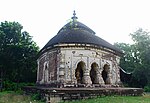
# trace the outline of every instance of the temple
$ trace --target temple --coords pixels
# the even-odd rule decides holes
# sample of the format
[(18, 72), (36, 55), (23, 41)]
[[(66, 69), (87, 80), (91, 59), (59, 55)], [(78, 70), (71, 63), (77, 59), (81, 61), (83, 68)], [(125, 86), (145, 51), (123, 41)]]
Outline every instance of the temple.
[(119, 68), (120, 56), (124, 55), (123, 54), (122, 51), (113, 45), (99, 37), (98, 37), (94, 31), (82, 23), (78, 21), (76, 15), (75, 10), (74, 12), (70, 22), (63, 26), (55, 36), (51, 39), (48, 42), (41, 50), (37, 61), (38, 65), (37, 76), (37, 84), (40, 85), (44, 85), (50, 87), (91, 87), (100, 86), (98, 87), (105, 86), (121, 86), (120, 73), (120, 66)]

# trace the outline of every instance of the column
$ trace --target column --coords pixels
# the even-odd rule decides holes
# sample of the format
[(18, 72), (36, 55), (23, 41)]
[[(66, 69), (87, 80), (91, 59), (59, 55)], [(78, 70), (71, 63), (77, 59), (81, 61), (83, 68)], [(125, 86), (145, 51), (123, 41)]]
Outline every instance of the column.
[(40, 70), (39, 65), (39, 60), (37, 60), (38, 67), (37, 70), (37, 79), (36, 83), (39, 83), (40, 81), (39, 68)]
[(89, 68), (88, 70), (85, 66), (83, 69), (83, 79), (82, 77), (83, 84), (92, 84), (92, 82), (90, 77)]
[(107, 73), (106, 85), (107, 84), (112, 84), (111, 79), (111, 74), (109, 70)]
[(97, 76), (98, 78), (98, 82), (100, 85), (104, 85), (105, 84), (103, 79), (102, 76), (102, 69), (98, 71)]

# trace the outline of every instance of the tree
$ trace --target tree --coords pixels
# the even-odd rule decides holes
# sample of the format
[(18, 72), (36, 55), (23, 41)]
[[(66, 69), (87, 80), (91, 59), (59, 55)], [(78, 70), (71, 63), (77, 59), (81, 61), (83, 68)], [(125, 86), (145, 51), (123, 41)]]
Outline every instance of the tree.
[(22, 32), (23, 26), (17, 22), (10, 22), (4, 21), (6, 22), (1, 22), (0, 27), (0, 64), (1, 76), (5, 79), (7, 79), (16, 82), (30, 82), (35, 81), (36, 77), (36, 56), (38, 52), (39, 48), (34, 41), (33, 41), (31, 36), (25, 31)]
[(115, 45), (122, 49), (125, 55), (121, 59), (121, 60), (120, 64), (123, 69), (129, 72), (131, 72), (133, 73), (132, 78), (130, 84), (132, 86), (143, 87), (150, 84), (150, 72), (149, 74), (150, 68), (150, 37), (149, 32), (145, 31), (144, 32), (141, 28), (134, 32), (135, 33), (130, 34), (134, 43), (132, 45), (123, 43), (115, 43)]
[(135, 71), (134, 75), (137, 79), (138, 77), (138, 79), (141, 84), (150, 85), (150, 72), (149, 74), (150, 68), (150, 57), (149, 59), (150, 55), (150, 37), (149, 32), (145, 31), (142, 30), (144, 29), (139, 28), (141, 29), (139, 29), (135, 32), (132, 34), (130, 34), (134, 42), (134, 44), (136, 48), (137, 54), (138, 54), (137, 57), (139, 60), (140, 65), (139, 68), (136, 68)]
[(133, 50), (134, 46), (129, 44), (123, 43), (115, 43), (115, 45), (121, 49), (123, 51), (124, 55), (121, 59), (120, 62), (120, 66), (127, 72), (133, 72), (136, 64), (135, 63), (135, 58), (133, 54)]

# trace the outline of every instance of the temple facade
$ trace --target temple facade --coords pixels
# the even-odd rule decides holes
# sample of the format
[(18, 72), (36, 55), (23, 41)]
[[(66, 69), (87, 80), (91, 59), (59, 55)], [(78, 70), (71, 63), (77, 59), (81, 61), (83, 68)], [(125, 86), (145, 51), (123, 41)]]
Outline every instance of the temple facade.
[(37, 85), (45, 85), (51, 87), (62, 87), (71, 86), (75, 87), (82, 86), (103, 86), (108, 85), (119, 86), (121, 82), (120, 79), (120, 67), (119, 69), (120, 56), (123, 54), (122, 51), (117, 48), (113, 45), (104, 40), (96, 35), (96, 33), (91, 29), (82, 23), (78, 21), (75, 12), (74, 13), (71, 21), (61, 28), (57, 34), (51, 39), (49, 41), (41, 50), (39, 53), (39, 56), (37, 61), (38, 65), (37, 76)]

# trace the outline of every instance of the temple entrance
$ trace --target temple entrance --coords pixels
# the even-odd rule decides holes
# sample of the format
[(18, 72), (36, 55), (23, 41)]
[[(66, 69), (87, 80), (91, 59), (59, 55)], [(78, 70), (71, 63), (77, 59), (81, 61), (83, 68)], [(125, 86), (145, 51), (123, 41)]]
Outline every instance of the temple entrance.
[(91, 77), (92, 84), (98, 84), (98, 80), (96, 79), (98, 79), (97, 74), (98, 69), (97, 71), (98, 67), (99, 66), (95, 63), (94, 62), (91, 66), (90, 75), (90, 79)]
[(102, 75), (103, 81), (104, 79), (105, 84), (110, 84), (110, 80), (108, 76), (108, 74), (110, 70), (108, 69), (110, 69), (109, 65), (105, 64), (103, 68)]
[(79, 62), (75, 71), (75, 76), (78, 84), (79, 83), (83, 83), (82, 79), (83, 77), (83, 70), (85, 67), (85, 63), (81, 61), (82, 62)]

